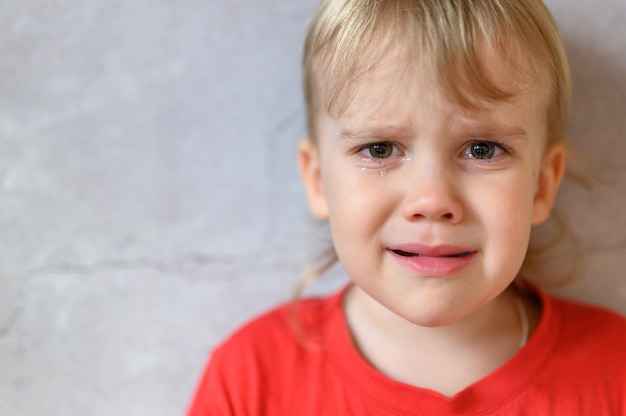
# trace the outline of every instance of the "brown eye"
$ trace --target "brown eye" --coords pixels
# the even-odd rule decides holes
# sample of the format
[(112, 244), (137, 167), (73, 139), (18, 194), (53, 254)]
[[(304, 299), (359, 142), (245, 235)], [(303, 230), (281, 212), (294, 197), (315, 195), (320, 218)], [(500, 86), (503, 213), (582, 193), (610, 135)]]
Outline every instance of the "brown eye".
[(393, 145), (389, 143), (374, 143), (376, 144), (371, 144), (368, 148), (370, 155), (374, 158), (381, 159), (388, 158), (392, 155), (393, 151)]
[(469, 157), (477, 159), (492, 159), (496, 151), (496, 145), (491, 142), (481, 141), (483, 142), (476, 142), (471, 144), (469, 150)]

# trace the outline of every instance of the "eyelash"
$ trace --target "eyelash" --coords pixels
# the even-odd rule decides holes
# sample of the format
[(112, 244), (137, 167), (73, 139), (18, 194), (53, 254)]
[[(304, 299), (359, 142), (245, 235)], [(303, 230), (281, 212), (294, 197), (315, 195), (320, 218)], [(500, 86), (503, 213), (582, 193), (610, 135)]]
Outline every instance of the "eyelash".
[[(405, 153), (400, 147), (400, 146), (392, 142), (386, 141), (381, 141), (379, 142), (374, 142), (366, 144), (355, 149), (354, 154), (364, 163), (371, 166), (363, 166), (363, 169), (379, 169), (382, 167), (386, 169), (393, 167), (397, 163), (406, 160)], [(378, 145), (387, 145), (392, 147), (391, 151), (392, 153), (387, 157), (376, 158), (371, 152), (372, 148)], [(369, 152), (369, 155), (364, 154)]]
[[(492, 140), (473, 140), (463, 148), (462, 155), (467, 159), (475, 161), (479, 163), (486, 164), (492, 163), (497, 160), (504, 156), (512, 154), (511, 149), (507, 146), (503, 144), (496, 140), (490, 139)], [(473, 147), (482, 144), (486, 144), (489, 146), (493, 146), (493, 150), (494, 154), (487, 158), (482, 158), (471, 155), (472, 146)]]
[[(362, 170), (388, 170), (396, 166), (401, 162), (411, 160), (406, 154), (399, 144), (388, 141), (382, 141), (368, 143), (358, 147), (352, 153), (358, 157), (363, 166), (361, 166)], [(512, 154), (512, 150), (507, 146), (494, 139), (486, 140), (473, 140), (464, 146), (461, 155), (464, 158), (483, 165), (487, 165), (495, 163), (504, 156)], [(486, 144), (494, 147), (494, 154), (487, 158), (480, 158), (471, 155), (471, 147), (480, 144)], [(378, 158), (372, 155), (372, 148), (378, 145), (385, 145), (392, 146), (392, 153), (387, 157)]]

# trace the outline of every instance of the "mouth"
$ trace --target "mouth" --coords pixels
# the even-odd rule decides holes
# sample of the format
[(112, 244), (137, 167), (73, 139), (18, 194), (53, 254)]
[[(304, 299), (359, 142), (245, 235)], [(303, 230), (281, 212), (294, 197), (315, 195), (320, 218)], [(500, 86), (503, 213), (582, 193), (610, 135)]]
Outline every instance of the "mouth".
[(466, 251), (456, 253), (440, 255), (425, 254), (419, 253), (414, 253), (401, 250), (390, 250), (394, 253), (400, 256), (405, 257), (430, 257), (453, 258), (460, 258), (467, 257), (473, 254), (472, 252)]
[(414, 274), (420, 276), (450, 276), (455, 275), (473, 263), (478, 252), (467, 248), (451, 246), (429, 246), (418, 244), (406, 244), (387, 248), (393, 259), (402, 267)]

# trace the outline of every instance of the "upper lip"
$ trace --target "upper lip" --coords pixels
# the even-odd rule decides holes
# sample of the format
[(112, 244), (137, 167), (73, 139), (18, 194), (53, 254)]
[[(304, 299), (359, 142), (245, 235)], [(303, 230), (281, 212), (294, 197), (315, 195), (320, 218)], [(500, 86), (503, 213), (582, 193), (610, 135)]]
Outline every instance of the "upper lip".
[(429, 246), (421, 244), (415, 244), (401, 244), (388, 247), (389, 250), (401, 255), (410, 256), (439, 257), (447, 257), (468, 255), (473, 253), (477, 250), (462, 247), (447, 245)]

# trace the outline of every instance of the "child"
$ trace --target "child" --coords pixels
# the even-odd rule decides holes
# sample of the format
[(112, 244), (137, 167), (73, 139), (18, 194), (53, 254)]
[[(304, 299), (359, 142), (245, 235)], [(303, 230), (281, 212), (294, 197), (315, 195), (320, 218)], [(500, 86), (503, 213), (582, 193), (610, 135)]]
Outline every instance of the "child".
[(215, 350), (188, 415), (220, 415), (626, 415), (626, 320), (610, 312), (554, 298), (523, 280), (531, 229), (547, 220), (565, 168), (565, 131), (570, 95), (568, 65), (555, 24), (541, 0), (325, 0), (307, 37), (304, 64), (309, 136), (299, 147), (300, 169), (313, 215), (329, 221), (335, 253), (353, 282), (349, 287), (327, 298), (297, 301), (297, 308), (282, 306), (245, 326)]

